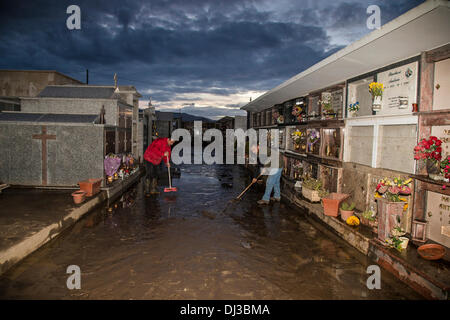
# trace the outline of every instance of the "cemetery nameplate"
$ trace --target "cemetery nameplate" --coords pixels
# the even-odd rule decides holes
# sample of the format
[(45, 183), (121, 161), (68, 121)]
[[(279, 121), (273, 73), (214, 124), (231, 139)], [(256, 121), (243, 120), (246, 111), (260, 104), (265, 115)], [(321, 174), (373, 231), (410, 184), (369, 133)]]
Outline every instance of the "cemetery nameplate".
[(426, 218), (429, 224), (428, 231), (428, 238), (441, 244), (447, 247), (450, 247), (450, 236), (448, 233), (450, 226), (450, 196), (428, 191), (427, 194), (427, 205)]
[(382, 100), (382, 109), (378, 114), (395, 114), (412, 113), (412, 103), (416, 103), (417, 97), (417, 84), (418, 62), (414, 62), (378, 74), (377, 78), (379, 83), (383, 83), (384, 89)]
[(331, 101), (332, 107), (335, 113), (337, 113), (337, 116), (340, 117), (342, 116), (342, 112), (343, 94), (343, 90), (341, 89), (339, 90), (333, 91), (331, 94)]

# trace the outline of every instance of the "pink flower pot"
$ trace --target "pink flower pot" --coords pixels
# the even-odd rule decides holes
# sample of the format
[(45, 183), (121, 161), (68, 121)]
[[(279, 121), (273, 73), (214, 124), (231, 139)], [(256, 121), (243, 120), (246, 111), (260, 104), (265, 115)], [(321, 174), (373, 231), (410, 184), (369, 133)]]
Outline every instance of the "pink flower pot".
[(344, 222), (347, 221), (348, 218), (354, 215), (354, 210), (344, 210), (340, 209), (341, 218)]

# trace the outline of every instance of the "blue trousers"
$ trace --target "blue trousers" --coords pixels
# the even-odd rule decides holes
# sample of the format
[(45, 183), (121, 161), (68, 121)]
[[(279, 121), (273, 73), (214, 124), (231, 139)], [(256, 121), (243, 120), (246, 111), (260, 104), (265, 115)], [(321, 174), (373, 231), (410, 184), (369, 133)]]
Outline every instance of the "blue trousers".
[(273, 189), (274, 193), (274, 198), (279, 198), (281, 197), (280, 190), (280, 181), (282, 172), (282, 168), (277, 168), (279, 169), (272, 169), (272, 171), (274, 171), (272, 175), (268, 175), (268, 177), (266, 183), (266, 187), (264, 195), (262, 199), (269, 202), (272, 191)]

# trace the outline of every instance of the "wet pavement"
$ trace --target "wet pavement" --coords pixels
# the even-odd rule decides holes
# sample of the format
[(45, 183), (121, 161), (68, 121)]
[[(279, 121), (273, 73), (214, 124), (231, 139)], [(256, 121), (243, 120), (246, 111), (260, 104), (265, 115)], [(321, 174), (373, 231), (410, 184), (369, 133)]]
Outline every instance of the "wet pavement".
[[(367, 268), (372, 262), (335, 235), (299, 211), (281, 202), (259, 207), (254, 203), (262, 196), (262, 190), (253, 187), (239, 203), (231, 201), (250, 182), (243, 168), (232, 166), (185, 165), (181, 167), (181, 177), (173, 181), (179, 192), (144, 198), (142, 181), (134, 186), (116, 202), (97, 209), (81, 220), (59, 237), (28, 257), (0, 278), (0, 298), (7, 299), (421, 299), (419, 295), (384, 270), (381, 275), (381, 290), (369, 290), (366, 286)], [(68, 290), (65, 284), (69, 275), (65, 272), (69, 265), (78, 265), (81, 270), (81, 290)]]

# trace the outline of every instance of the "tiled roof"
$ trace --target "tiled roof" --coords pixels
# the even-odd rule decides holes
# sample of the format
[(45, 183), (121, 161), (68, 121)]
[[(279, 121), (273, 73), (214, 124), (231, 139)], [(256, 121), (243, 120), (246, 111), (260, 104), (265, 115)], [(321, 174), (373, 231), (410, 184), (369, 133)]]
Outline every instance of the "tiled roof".
[(115, 88), (112, 86), (93, 86), (85, 85), (83, 86), (61, 85), (59, 86), (48, 86), (39, 93), (38, 97), (43, 97), (66, 98), (79, 98), (102, 99), (106, 99), (115, 98)]

